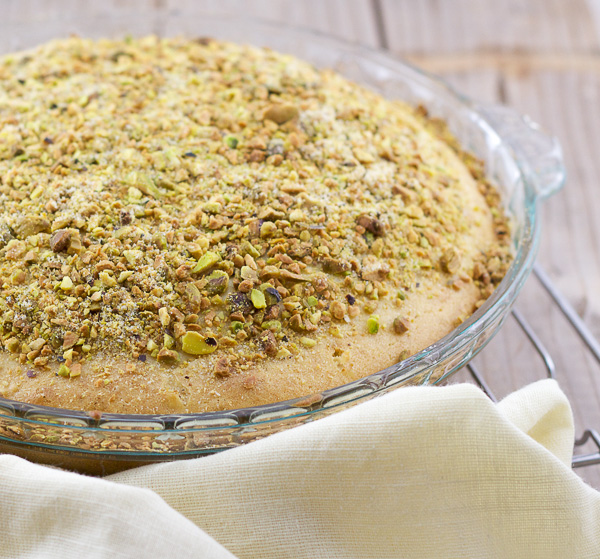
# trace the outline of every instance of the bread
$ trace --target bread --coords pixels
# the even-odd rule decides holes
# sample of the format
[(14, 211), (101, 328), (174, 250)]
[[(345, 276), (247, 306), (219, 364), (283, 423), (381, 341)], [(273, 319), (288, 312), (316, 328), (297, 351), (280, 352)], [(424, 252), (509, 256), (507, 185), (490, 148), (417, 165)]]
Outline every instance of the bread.
[(0, 394), (6, 398), (63, 408), (128, 413), (196, 412), (252, 406), (309, 394), (349, 382), (386, 367), (442, 338), (483, 303), (503, 276), (510, 261), (506, 223), (497, 193), (485, 178), (480, 163), (461, 149), (442, 124), (427, 117), (426, 111), (384, 98), (334, 73), (269, 50), (210, 40), (160, 39), (149, 37), (137, 40), (62, 40), (0, 59), (0, 285)]

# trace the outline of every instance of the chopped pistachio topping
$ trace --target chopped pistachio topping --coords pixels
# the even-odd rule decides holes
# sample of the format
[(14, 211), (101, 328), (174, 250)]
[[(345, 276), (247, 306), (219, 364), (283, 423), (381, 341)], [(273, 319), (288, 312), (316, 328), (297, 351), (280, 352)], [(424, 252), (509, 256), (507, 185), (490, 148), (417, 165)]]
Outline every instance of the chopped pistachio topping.
[[(326, 333), (340, 338), (359, 331), (363, 320), (385, 299), (400, 307), (425, 277), (457, 289), (472, 280), (486, 298), (503, 277), (510, 260), (507, 224), (500, 209), (500, 197), (484, 177), (482, 164), (461, 149), (440, 121), (429, 119), (424, 111), (387, 100), (336, 75), (274, 51), (220, 42), (148, 38), (94, 41), (75, 38), (48, 43), (33, 51), (0, 58), (0, 340), (4, 349), (34, 367), (66, 359), (58, 375), (75, 379), (81, 371), (77, 362), (98, 351), (150, 355), (167, 366), (216, 351), (214, 373), (225, 378), (252, 360), (291, 357)], [(472, 261), (464, 255), (471, 222), (466, 219), (459, 169), (439, 153), (438, 139), (451, 147), (465, 163), (491, 209), (498, 242)], [(380, 327), (373, 315), (367, 322), (369, 332)]]

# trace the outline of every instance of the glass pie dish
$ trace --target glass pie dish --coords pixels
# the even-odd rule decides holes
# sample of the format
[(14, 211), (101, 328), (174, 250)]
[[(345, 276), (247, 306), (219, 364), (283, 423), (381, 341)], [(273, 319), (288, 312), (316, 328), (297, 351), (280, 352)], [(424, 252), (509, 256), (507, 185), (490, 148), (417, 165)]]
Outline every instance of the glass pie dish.
[(140, 35), (155, 31), (165, 35), (209, 36), (267, 47), (300, 57), (320, 67), (327, 67), (388, 97), (401, 99), (411, 104), (425, 106), (432, 116), (443, 118), (464, 148), (484, 160), (488, 176), (500, 189), (510, 221), (514, 260), (501, 284), (480, 309), (449, 334), (429, 347), (393, 366), (345, 385), (295, 399), (257, 407), (196, 414), (132, 415), (77, 411), (39, 406), (0, 398), (0, 451), (92, 474), (105, 474), (152, 462), (196, 457), (228, 449), (325, 416), (403, 386), (441, 382), (477, 354), (500, 328), (532, 268), (539, 239), (539, 205), (562, 186), (565, 174), (558, 142), (542, 132), (536, 124), (506, 108), (479, 105), (457, 94), (441, 81), (380, 52), (342, 42), (310, 31), (253, 21), (222, 18), (195, 17), (174, 11), (167, 13), (157, 30), (157, 22), (133, 12), (123, 19), (91, 17), (67, 20), (56, 26), (45, 26), (33, 21), (1, 31), (0, 52), (10, 52), (72, 33), (93, 37), (104, 36), (118, 37), (132, 31)]

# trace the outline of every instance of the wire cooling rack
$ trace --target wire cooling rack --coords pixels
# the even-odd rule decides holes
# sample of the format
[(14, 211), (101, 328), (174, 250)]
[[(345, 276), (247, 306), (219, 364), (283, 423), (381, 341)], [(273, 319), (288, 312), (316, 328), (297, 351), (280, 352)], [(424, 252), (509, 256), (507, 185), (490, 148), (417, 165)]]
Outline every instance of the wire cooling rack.
[[(534, 275), (568, 321), (574, 330), (600, 366), (600, 344), (564, 296), (554, 285), (541, 267), (537, 263), (534, 267)], [(548, 378), (556, 378), (556, 368), (550, 352), (542, 342), (538, 335), (520, 311), (515, 309), (511, 312), (516, 322), (544, 363), (545, 370)], [(600, 464), (600, 435), (596, 429), (586, 428), (583, 433), (574, 443), (576, 449), (590, 442), (594, 443), (596, 448), (595, 452), (588, 454), (575, 454), (572, 463), (573, 468)], [(483, 377), (478, 367), (471, 363), (466, 367), (474, 380), (493, 402), (497, 401), (495, 394)]]

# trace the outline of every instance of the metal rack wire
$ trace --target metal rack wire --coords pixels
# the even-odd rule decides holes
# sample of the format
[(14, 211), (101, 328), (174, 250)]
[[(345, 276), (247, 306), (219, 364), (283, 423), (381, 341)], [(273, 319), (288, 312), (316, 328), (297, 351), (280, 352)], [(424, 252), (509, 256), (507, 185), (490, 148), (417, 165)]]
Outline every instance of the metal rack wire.
[[(541, 267), (537, 263), (534, 267), (534, 274), (553, 301), (558, 307), (599, 364), (600, 364), (600, 344), (566, 299), (554, 285)], [(512, 314), (517, 323), (543, 361), (548, 378), (556, 378), (556, 368), (551, 355), (538, 336), (520, 311), (513, 309)], [(600, 435), (597, 430), (590, 428), (584, 430), (583, 435), (574, 441), (575, 448), (585, 445), (589, 441), (595, 443), (596, 451), (590, 454), (575, 454), (572, 463), (574, 468), (600, 464)], [(472, 363), (466, 366), (472, 377), (482, 390), (495, 402), (497, 401), (495, 394), (485, 381), (479, 369)]]

